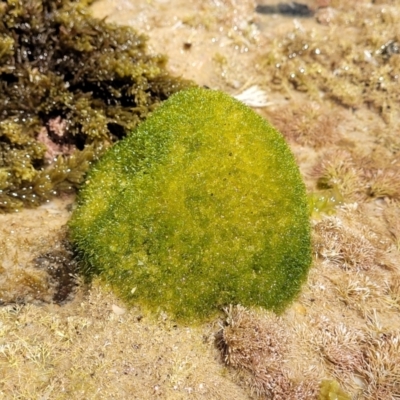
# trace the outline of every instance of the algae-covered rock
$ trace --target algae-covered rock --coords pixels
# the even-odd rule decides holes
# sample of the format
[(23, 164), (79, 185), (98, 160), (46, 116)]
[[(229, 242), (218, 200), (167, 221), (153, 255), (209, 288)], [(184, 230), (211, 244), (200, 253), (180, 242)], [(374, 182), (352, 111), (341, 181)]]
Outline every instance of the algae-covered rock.
[(114, 146), (91, 170), (70, 225), (72, 239), (83, 259), (85, 275), (100, 274), (129, 304), (138, 303), (152, 310), (165, 310), (182, 321), (201, 320), (214, 315), (220, 307), (232, 303), (246, 306), (257, 305), (279, 311), (295, 296), (305, 278), (311, 261), (310, 248), (310, 232), (306, 194), (295, 160), (281, 134), (244, 104), (221, 92), (195, 88), (174, 94), (128, 137)]

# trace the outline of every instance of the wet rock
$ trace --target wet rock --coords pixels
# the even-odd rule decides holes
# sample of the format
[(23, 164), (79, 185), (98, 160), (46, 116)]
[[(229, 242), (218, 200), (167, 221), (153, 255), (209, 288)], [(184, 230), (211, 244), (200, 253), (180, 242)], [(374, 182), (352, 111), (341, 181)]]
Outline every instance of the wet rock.
[(313, 16), (314, 12), (308, 5), (296, 2), (290, 2), (286, 3), (279, 3), (275, 5), (257, 5), (255, 12), (262, 14), (279, 14), (288, 16), (303, 17), (309, 17)]
[(74, 258), (73, 252), (69, 243), (66, 239), (63, 239), (55, 249), (41, 255), (34, 260), (36, 268), (43, 270), (49, 275), (49, 285), (52, 289), (53, 295), (52, 300), (57, 303), (61, 303), (71, 298), (74, 290), (77, 285), (76, 278), (77, 262)]

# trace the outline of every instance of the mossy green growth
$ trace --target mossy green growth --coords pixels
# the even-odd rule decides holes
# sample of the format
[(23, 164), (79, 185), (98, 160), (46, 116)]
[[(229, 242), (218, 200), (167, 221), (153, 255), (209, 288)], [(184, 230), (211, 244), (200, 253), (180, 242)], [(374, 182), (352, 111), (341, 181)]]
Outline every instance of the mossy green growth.
[(213, 316), (221, 307), (230, 304), (257, 305), (280, 312), (299, 291), (311, 262), (309, 217), (305, 188), (293, 156), (280, 133), (244, 104), (221, 92), (194, 87), (173, 95), (130, 135), (107, 152), (89, 173), (86, 187), (82, 190), (70, 224), (72, 240), (82, 257), (85, 275), (100, 274), (129, 304), (138, 303), (153, 311), (164, 310), (182, 322), (200, 321)]

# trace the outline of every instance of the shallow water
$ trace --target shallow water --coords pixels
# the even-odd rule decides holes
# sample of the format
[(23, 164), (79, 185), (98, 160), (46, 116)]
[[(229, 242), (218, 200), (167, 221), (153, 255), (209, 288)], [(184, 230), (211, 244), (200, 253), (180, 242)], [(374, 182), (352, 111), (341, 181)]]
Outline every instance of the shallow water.
[[(0, 324), (0, 369), (5, 375), (7, 383), (0, 395), (27, 398), (29, 391), (48, 398), (181, 398), (244, 399), (251, 395), (244, 384), (226, 369), (214, 344), (214, 336), (220, 329), (221, 320), (196, 328), (178, 326), (165, 315), (151, 316), (139, 308), (129, 310), (106, 288), (96, 282), (88, 293), (83, 285), (73, 301), (61, 307), (50, 305), (2, 308)], [(400, 214), (397, 199), (383, 197), (348, 201), (333, 216), (313, 215), (315, 262), (301, 296), (280, 318), (291, 344), (280, 367), (295, 382), (334, 378), (353, 396), (361, 399), (394, 398), (400, 395), (397, 379), (400, 330), (400, 283), (399, 272)], [(305, 94), (291, 90), (277, 90), (267, 84), (258, 56), (271, 50), (275, 38), (281, 38), (294, 29), (324, 32), (330, 26), (325, 24), (334, 10), (325, 10), (318, 23), (315, 18), (297, 18), (255, 14), (253, 1), (218, 0), (212, 1), (169, 1), (99, 0), (91, 6), (95, 15), (111, 22), (130, 25), (149, 36), (150, 51), (169, 54), (169, 71), (204, 85), (236, 95), (257, 84), (265, 99), (265, 106), (256, 108), (261, 115), (272, 118), (310, 101)], [(346, 108), (322, 98), (320, 111), (333, 116), (341, 139), (331, 144), (313, 146), (295, 140), (289, 141), (309, 190), (315, 189), (315, 166), (320, 158), (328, 158), (331, 149), (340, 158), (347, 150), (360, 157), (365, 168), (375, 156), (385, 170), (384, 160), (389, 158), (393, 168), (400, 166), (396, 152), (396, 119), (390, 129), (377, 112), (367, 107)], [(18, 214), (0, 215), (2, 249), (2, 266), (9, 278), (25, 269), (32, 272), (32, 260), (57, 245), (60, 230), (71, 214), (66, 207), (72, 199), (54, 201), (35, 210), (24, 210)], [(25, 301), (51, 300), (52, 293), (34, 283), (26, 286)], [(313, 7), (324, 2), (308, 1), (308, 6)], [(296, 121), (281, 117), (286, 124)], [(355, 175), (365, 173), (356, 167)], [(382, 357), (373, 356), (380, 349)], [(273, 0), (261, 4), (277, 4)], [(2, 280), (3, 288), (10, 282)]]

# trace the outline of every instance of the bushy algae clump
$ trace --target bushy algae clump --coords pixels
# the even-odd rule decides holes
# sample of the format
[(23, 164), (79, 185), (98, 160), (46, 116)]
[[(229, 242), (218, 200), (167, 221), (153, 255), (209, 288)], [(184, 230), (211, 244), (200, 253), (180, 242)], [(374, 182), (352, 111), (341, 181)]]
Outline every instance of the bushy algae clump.
[(104, 148), (127, 134), (159, 104), (173, 93), (192, 84), (179, 78), (172, 77), (165, 71), (166, 57), (158, 55), (149, 55), (146, 51), (146, 38), (128, 27), (120, 27), (93, 18), (87, 10), (87, 5), (91, 1), (47, 0), (0, 0), (0, 212), (36, 206), (61, 191), (70, 191), (79, 186), (90, 163)]
[(307, 97), (317, 101), (322, 97), (349, 108), (358, 108), (365, 105), (378, 112), (387, 123), (395, 122), (398, 117), (398, 101), (400, 94), (399, 76), (400, 60), (400, 16), (396, 4), (388, 2), (383, 6), (381, 2), (366, 0), (358, 1), (357, 7), (346, 1), (339, 0), (332, 2), (330, 11), (322, 8), (316, 14), (317, 22), (328, 25), (320, 29), (303, 27), (299, 25), (291, 32), (285, 36), (275, 36), (267, 51), (258, 61), (263, 74), (268, 80), (268, 86), (291, 93), (292, 90), (307, 93)]
[(198, 88), (192, 88), (173, 95), (130, 135), (116, 145), (91, 169), (70, 224), (72, 240), (82, 256), (86, 275), (99, 274), (129, 303), (139, 303), (152, 310), (165, 310), (178, 319), (188, 321), (210, 317), (226, 304), (259, 305), (279, 312), (297, 294), (310, 266), (310, 230), (305, 188), (293, 156), (280, 133), (244, 104), (221, 92)]

